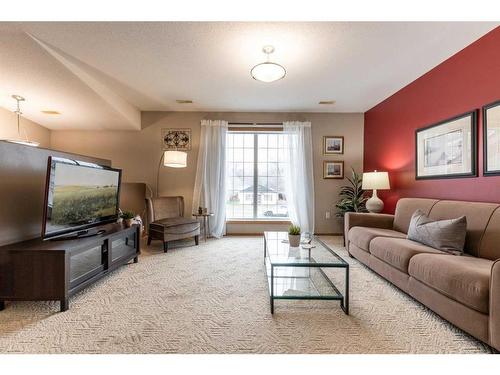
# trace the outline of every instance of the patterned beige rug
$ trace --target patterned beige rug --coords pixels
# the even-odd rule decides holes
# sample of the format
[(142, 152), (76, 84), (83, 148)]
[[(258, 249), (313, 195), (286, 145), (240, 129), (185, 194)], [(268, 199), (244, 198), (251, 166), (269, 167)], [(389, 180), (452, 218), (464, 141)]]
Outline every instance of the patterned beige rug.
[(70, 311), (58, 313), (58, 302), (24, 302), (8, 303), (5, 310), (0, 313), (0, 353), (6, 353), (474, 353), (489, 352), (489, 348), (451, 325), (388, 283), (347, 255), (338, 237), (324, 237), (351, 265), (351, 294), (350, 316), (344, 315), (337, 301), (277, 301), (275, 316), (270, 315), (267, 287), (262, 258), (263, 239), (256, 237), (228, 237), (221, 240), (212, 240), (197, 247), (180, 247), (169, 250), (168, 255), (161, 252), (159, 242), (143, 252), (139, 263), (126, 266), (71, 299)]

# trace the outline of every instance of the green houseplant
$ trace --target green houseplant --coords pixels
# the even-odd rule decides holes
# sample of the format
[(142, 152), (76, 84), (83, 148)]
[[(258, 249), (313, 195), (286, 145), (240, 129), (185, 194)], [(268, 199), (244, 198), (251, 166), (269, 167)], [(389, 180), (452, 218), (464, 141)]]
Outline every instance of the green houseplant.
[(339, 195), (340, 199), (336, 205), (337, 210), (336, 216), (340, 218), (344, 218), (346, 212), (367, 212), (366, 205), (367, 198), (364, 195), (365, 192), (362, 188), (362, 175), (358, 174), (353, 168), (351, 178), (347, 178), (350, 184), (341, 187)]
[(123, 211), (120, 216), (123, 220), (124, 224), (126, 227), (130, 227), (133, 223), (133, 222), (135, 215), (133, 212), (129, 211)]
[[(342, 230), (345, 230), (344, 221), (345, 213), (350, 212), (367, 212), (366, 205), (367, 198), (364, 195), (365, 192), (362, 188), (362, 175), (358, 174), (352, 167), (351, 178), (347, 178), (350, 184), (341, 187), (339, 196), (340, 198), (336, 205), (337, 210), (336, 216), (342, 220)], [(345, 244), (345, 232), (344, 234), (344, 246)]]
[(289, 242), (290, 247), (297, 247), (300, 245), (301, 229), (299, 226), (295, 225), (291, 225), (288, 230), (288, 234)]

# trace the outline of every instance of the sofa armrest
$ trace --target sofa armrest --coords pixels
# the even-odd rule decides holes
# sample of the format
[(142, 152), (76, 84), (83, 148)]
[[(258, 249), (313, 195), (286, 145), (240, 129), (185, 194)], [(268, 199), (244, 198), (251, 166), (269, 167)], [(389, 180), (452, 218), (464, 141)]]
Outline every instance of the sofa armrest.
[(369, 227), (385, 229), (393, 229), (394, 215), (387, 214), (361, 213), (349, 212), (345, 214), (344, 227), (344, 232), (346, 236), (350, 229), (355, 226)]
[(347, 250), (349, 253), (349, 244), (348, 233), (351, 228), (356, 226), (377, 228), (384, 229), (393, 229), (394, 215), (386, 214), (365, 213), (351, 212), (347, 212), (344, 217), (344, 247), (345, 245)]
[(489, 315), (489, 337), (490, 345), (496, 349), (500, 351), (500, 258), (493, 263), (491, 271), (489, 296), (490, 300)]

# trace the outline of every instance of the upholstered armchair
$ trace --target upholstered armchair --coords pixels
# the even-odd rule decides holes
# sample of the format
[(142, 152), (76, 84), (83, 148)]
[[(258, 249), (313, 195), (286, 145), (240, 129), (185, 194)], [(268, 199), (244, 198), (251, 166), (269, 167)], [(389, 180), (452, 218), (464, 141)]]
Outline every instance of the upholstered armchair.
[(152, 240), (161, 240), (163, 243), (164, 252), (168, 252), (168, 242), (171, 241), (193, 237), (197, 246), (199, 244), (200, 224), (196, 219), (184, 217), (184, 200), (182, 196), (173, 196), (171, 197), (159, 197), (146, 199), (148, 225), (148, 245), (150, 245)]

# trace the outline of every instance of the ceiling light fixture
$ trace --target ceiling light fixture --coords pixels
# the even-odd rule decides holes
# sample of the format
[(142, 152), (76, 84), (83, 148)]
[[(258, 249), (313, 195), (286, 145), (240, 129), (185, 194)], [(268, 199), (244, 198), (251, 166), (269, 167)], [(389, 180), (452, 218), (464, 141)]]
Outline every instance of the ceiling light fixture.
[(270, 55), (275, 50), (273, 46), (268, 45), (263, 47), (262, 51), (267, 55), (267, 61), (254, 66), (251, 70), (251, 75), (254, 79), (259, 81), (268, 83), (276, 81), (281, 79), (285, 77), (286, 73), (285, 68), (281, 65), (276, 63), (270, 62)]
[(25, 98), (19, 95), (12, 95), (12, 98), (16, 100), (17, 104), (16, 110), (14, 112), (17, 116), (17, 130), (19, 138), (20, 139), (3, 139), (8, 142), (20, 144), (34, 147), (38, 147), (39, 143), (38, 142), (30, 141), (28, 138), (27, 134), (26, 129), (22, 128), (24, 135), (24, 140), (22, 139), (21, 132), (20, 120), (22, 113), (20, 107), (20, 103), (21, 101), (25, 101)]

